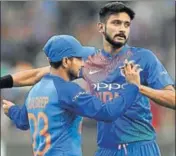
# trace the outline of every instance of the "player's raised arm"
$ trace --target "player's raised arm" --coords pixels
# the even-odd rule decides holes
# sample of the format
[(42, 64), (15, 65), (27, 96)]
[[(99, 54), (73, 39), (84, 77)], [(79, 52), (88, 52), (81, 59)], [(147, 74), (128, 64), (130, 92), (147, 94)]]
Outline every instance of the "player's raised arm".
[(27, 70), (19, 72), (16, 73), (11, 75), (7, 75), (3, 77), (1, 77), (0, 82), (0, 86), (1, 90), (3, 88), (20, 87), (27, 86), (31, 86), (33, 85), (41, 79), (45, 74), (49, 73), (50, 67), (48, 66), (46, 67), (45, 67), (34, 69)]
[[(61, 106), (65, 109), (67, 109), (74, 112), (79, 115), (86, 117), (92, 118), (99, 121), (104, 121), (108, 122), (116, 120), (119, 117), (130, 107), (136, 98), (136, 97), (138, 93), (138, 87), (134, 85), (127, 85), (123, 93), (121, 93), (119, 97), (105, 103), (104, 103), (101, 101), (95, 96), (90, 95), (79, 87), (77, 86), (72, 86), (73, 91), (72, 92), (72, 96), (68, 95), (68, 99), (64, 97), (65, 98), (61, 98), (61, 102), (60, 100)], [(75, 96), (74, 93), (77, 93)], [(69, 94), (71, 93), (70, 91)]]
[[(137, 69), (137, 66), (134, 66), (132, 70), (132, 67), (128, 64), (127, 64), (124, 70), (127, 81), (131, 83), (126, 85), (124, 90), (123, 90), (119, 93), (119, 97), (115, 98), (111, 101), (104, 103), (101, 101), (95, 96), (93, 96), (85, 91), (77, 85), (72, 83), (67, 84), (67, 86), (63, 86), (68, 89), (63, 89), (61, 94), (60, 89), (58, 89), (59, 98), (59, 102), (62, 108), (67, 109), (76, 113), (82, 116), (92, 118), (96, 120), (102, 121), (106, 121), (106, 122), (115, 120), (123, 114), (134, 102), (135, 101), (138, 94), (138, 85), (140, 85), (140, 77), (139, 75), (140, 69)], [(69, 96), (62, 96), (62, 94), (67, 95)]]
[(4, 113), (13, 121), (17, 128), (21, 129), (22, 130), (28, 130), (29, 128), (28, 115), (27, 110), (25, 105), (21, 106), (23, 107), (21, 108), (13, 103), (9, 101), (5, 100), (2, 101)]

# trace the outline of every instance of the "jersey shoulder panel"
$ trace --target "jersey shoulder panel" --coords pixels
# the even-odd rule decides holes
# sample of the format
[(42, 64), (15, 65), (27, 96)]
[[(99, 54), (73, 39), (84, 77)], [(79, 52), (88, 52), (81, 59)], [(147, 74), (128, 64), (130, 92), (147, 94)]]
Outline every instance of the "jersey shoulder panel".
[(146, 64), (154, 62), (158, 59), (157, 58), (153, 51), (152, 50), (140, 47), (130, 47), (130, 48), (133, 53), (135, 57), (135, 54), (138, 58), (142, 59), (143, 64), (144, 63), (148, 63)]

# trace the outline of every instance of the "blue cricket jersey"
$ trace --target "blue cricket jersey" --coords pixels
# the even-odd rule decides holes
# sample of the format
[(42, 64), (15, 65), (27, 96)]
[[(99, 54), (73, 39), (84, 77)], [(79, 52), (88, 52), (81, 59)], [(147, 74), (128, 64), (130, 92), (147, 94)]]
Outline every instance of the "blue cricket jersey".
[[(112, 99), (118, 96), (119, 90), (123, 89), (126, 84), (126, 81), (123, 73), (119, 67), (124, 66), (124, 60), (127, 59), (129, 61), (133, 60), (135, 64), (139, 64), (143, 70), (140, 74), (141, 78), (141, 84), (148, 86), (155, 89), (162, 89), (168, 85), (172, 85), (173, 83), (171, 79), (166, 70), (154, 54), (149, 50), (142, 48), (132, 47), (125, 45), (118, 54), (112, 55), (103, 50), (95, 54), (88, 59), (85, 64), (85, 68), (83, 69), (82, 74), (84, 78), (88, 83), (89, 88), (91, 92), (104, 102), (110, 99)], [(117, 148), (118, 144), (134, 142), (139, 141), (151, 140), (155, 139), (155, 131), (151, 123), (152, 119), (152, 115), (151, 113), (149, 99), (145, 96), (139, 93), (135, 101), (127, 111), (115, 121), (108, 123), (102, 122), (98, 122), (97, 129), (97, 142), (99, 147), (112, 148)], [(118, 106), (121, 107), (121, 105)]]
[(92, 96), (76, 84), (75, 83), (66, 81), (61, 78), (60, 77), (48, 74), (41, 79), (30, 91), (26, 99), (25, 104), (20, 110), (18, 106), (14, 106), (9, 109), (9, 117), (13, 120), (17, 127), (24, 130), (30, 127), (30, 131), (32, 138), (33, 147), (33, 151), (35, 156), (56, 156), (60, 155), (73, 156), (82, 156), (81, 145), (81, 141), (80, 126), (82, 118), (81, 116), (92, 118), (101, 121), (106, 122), (110, 122), (114, 120), (120, 116), (124, 114), (134, 101), (138, 93), (138, 87), (134, 85), (130, 84), (125, 85), (123, 90), (119, 91), (119, 97), (109, 101), (105, 104), (99, 100), (96, 96)]

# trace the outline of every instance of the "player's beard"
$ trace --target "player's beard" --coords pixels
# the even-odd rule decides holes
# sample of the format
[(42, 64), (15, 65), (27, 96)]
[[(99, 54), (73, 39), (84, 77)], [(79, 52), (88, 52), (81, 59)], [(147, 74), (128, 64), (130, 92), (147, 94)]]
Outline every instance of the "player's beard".
[(78, 77), (73, 70), (69, 70), (68, 73), (68, 74), (70, 81), (72, 81), (78, 78)]
[(125, 38), (126, 39), (124, 43), (116, 41), (114, 41), (112, 37), (107, 33), (107, 29), (105, 25), (105, 31), (104, 35), (106, 40), (107, 41), (111, 44), (114, 49), (119, 49), (120, 48), (127, 43), (128, 37), (127, 39)]

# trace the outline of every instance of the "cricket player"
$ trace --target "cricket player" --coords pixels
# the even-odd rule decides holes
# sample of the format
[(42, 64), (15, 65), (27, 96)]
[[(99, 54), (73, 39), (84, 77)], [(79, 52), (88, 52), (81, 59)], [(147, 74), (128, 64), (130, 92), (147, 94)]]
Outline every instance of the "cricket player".
[[(128, 46), (127, 42), (129, 35), (132, 22), (135, 17), (135, 12), (130, 7), (118, 2), (110, 2), (101, 8), (99, 13), (100, 21), (98, 24), (99, 31), (102, 35), (103, 39), (103, 49), (88, 58), (81, 73), (83, 78), (87, 81), (91, 92), (105, 102), (107, 100), (115, 98), (118, 94), (119, 90), (124, 87), (126, 81), (124, 75), (123, 69), (124, 65), (124, 60), (127, 59), (136, 63), (134, 64), (139, 64), (143, 70), (140, 74), (141, 82), (139, 89), (140, 94), (138, 96), (139, 99), (127, 110), (123, 116), (117, 118), (117, 120), (110, 123), (98, 122), (97, 127), (97, 141), (98, 149), (95, 156), (125, 156), (123, 155), (132, 156), (160, 156), (160, 151), (157, 143), (156, 142), (156, 133), (152, 125), (152, 116), (150, 108), (149, 98), (162, 106), (176, 110), (175, 101), (175, 90), (172, 85), (174, 84), (169, 75), (164, 67), (152, 51), (144, 48)], [(2, 79), (5, 88), (15, 86), (24, 86), (33, 84), (49, 71), (47, 67), (41, 68), (19, 73), (12, 75), (8, 75)], [(30, 78), (25, 78), (26, 74)]]
[(34, 156), (59, 156), (63, 155), (68, 156), (82, 156), (81, 145), (81, 141), (80, 126), (82, 119), (79, 115), (95, 119), (99, 121), (110, 122), (124, 114), (125, 112), (131, 105), (135, 101), (138, 94), (138, 87), (140, 84), (140, 75), (139, 77), (140, 68), (134, 65), (132, 69), (130, 64), (126, 63), (126, 67), (124, 67), (124, 73), (128, 82), (120, 92), (118, 97), (111, 101), (110, 100), (105, 103), (101, 102), (97, 97), (89, 94), (76, 84), (69, 81), (76, 79), (78, 76), (83, 63), (82, 58), (89, 53), (84, 53), (84, 48), (74, 37), (66, 35), (61, 35), (57, 36), (53, 36), (45, 45), (44, 50), (49, 60), (51, 67), (50, 74), (45, 75), (39, 82), (32, 87), (25, 101), (25, 105), (20, 109), (9, 101), (3, 100), (3, 107), (5, 111), (18, 128), (25, 130), (30, 128), (30, 132), (32, 137)]
[[(100, 33), (103, 35), (103, 48), (100, 53), (89, 58), (85, 66), (84, 74), (83, 74), (87, 82), (93, 83), (92, 91), (96, 92), (99, 98), (106, 101), (103, 97), (108, 94), (111, 98), (115, 98), (116, 92), (122, 87), (125, 82), (124, 76), (119, 67), (123, 66), (124, 58), (133, 61), (140, 66), (143, 70), (140, 74), (141, 78), (141, 82), (139, 100), (135, 102), (133, 106), (125, 112), (125, 114), (112, 123), (98, 122), (97, 129), (98, 129), (97, 138), (98, 149), (95, 156), (125, 156), (123, 155), (132, 156), (160, 156), (160, 151), (156, 141), (156, 133), (151, 123), (152, 119), (152, 116), (150, 108), (149, 98), (163, 106), (175, 109), (175, 89), (172, 87), (173, 83), (165, 68), (153, 53), (153, 52), (147, 49), (136, 47), (131, 47), (126, 44), (129, 36), (130, 28), (133, 18), (134, 20), (135, 15), (134, 11), (130, 8), (122, 3), (112, 2), (101, 8), (99, 14), (100, 18), (100, 22), (98, 25)], [(106, 74), (106, 81), (100, 82), (96, 79), (105, 76)], [(87, 71), (98, 71), (93, 74)], [(110, 85), (114, 87), (109, 88), (107, 87)], [(101, 64), (101, 67), (97, 66)]]

